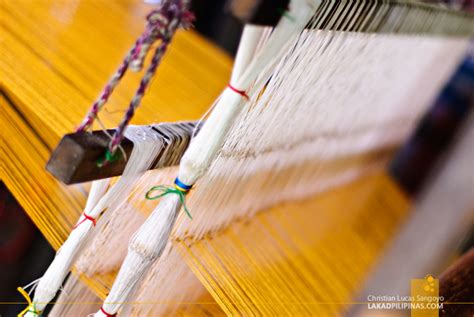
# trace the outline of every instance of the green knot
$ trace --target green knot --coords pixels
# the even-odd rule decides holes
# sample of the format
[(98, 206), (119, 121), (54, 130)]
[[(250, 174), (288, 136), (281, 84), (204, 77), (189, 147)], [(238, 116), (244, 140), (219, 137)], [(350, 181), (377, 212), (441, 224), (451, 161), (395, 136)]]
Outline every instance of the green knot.
[(291, 14), (290, 16), (288, 9), (285, 9), (279, 8), (278, 11), (281, 15), (287, 18), (292, 22), (294, 23), (296, 20)]
[[(193, 219), (188, 209), (187, 208), (185, 201), (185, 197), (187, 192), (183, 192), (183, 191), (176, 188), (160, 185), (156, 186), (154, 186), (149, 189), (145, 196), (147, 200), (155, 200), (170, 194), (174, 194), (178, 195), (180, 201), (183, 207), (183, 208), (187, 215), (191, 220)], [(154, 196), (150, 195), (156, 191), (162, 192)]]
[(35, 306), (37, 305), (34, 305), (34, 306), (27, 311), (27, 312), (35, 314), (35, 316), (40, 317), (42, 316), (42, 313), (39, 311), (37, 311)]
[(30, 312), (36, 315), (37, 317), (41, 317), (41, 311), (37, 311), (36, 306), (36, 304), (32, 302), (32, 301), (29, 294), (21, 287), (18, 287), (17, 289), (23, 296), (26, 300), (28, 304), (28, 306), (16, 316), (20, 317), (23, 316), (27, 313)]
[(121, 157), (121, 153), (118, 151), (117, 151), (114, 153), (113, 153), (108, 149), (107, 149), (104, 156), (97, 160), (97, 165), (98, 167), (102, 167), (109, 163), (110, 163), (118, 161)]

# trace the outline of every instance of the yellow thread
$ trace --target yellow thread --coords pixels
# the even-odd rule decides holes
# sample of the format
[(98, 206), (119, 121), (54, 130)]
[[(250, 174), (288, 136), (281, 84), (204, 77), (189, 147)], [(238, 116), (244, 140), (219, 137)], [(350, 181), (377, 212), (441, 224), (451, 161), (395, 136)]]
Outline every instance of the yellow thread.
[(249, 222), (237, 222), (215, 235), (190, 244), (183, 241), (175, 241), (188, 264), (225, 311), (233, 315), (324, 316), (340, 316), (351, 303), (351, 297), (368, 272), (408, 210), (408, 202), (386, 175), (378, 174), (355, 182), (306, 201), (278, 206), (258, 214)]
[(27, 312), (31, 312), (37, 315), (38, 315), (41, 313), (37, 311), (36, 310), (32, 301), (29, 295), (22, 287), (18, 287), (17, 290), (23, 295), (26, 300), (28, 304), (28, 305), (24, 310), (20, 312), (17, 316), (20, 317), (24, 316)]
[(184, 193), (185, 194), (189, 192), (190, 191), (183, 188), (176, 184), (174, 184), (174, 187), (178, 190)]

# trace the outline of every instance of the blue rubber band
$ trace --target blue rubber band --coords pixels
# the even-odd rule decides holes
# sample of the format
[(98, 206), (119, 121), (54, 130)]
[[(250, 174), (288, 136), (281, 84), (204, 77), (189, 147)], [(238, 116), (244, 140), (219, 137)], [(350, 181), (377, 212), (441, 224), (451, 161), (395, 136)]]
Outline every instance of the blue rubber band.
[(191, 185), (187, 185), (180, 181), (179, 178), (176, 178), (174, 182), (176, 188), (184, 192), (187, 192), (192, 189), (193, 186)]

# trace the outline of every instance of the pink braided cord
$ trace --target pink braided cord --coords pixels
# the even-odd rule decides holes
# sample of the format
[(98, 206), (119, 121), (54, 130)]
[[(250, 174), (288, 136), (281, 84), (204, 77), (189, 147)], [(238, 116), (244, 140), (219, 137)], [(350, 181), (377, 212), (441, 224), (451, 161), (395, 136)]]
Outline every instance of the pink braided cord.
[(193, 14), (187, 9), (187, 0), (170, 0), (164, 2), (160, 8), (152, 11), (147, 17), (147, 24), (145, 30), (127, 54), (120, 66), (104, 88), (98, 99), (94, 102), (88, 113), (77, 130), (77, 132), (82, 132), (89, 129), (97, 115), (129, 68), (136, 71), (141, 69), (145, 57), (150, 48), (156, 41), (160, 40), (160, 43), (156, 49), (150, 64), (144, 75), (124, 117), (117, 128), (109, 145), (109, 150), (113, 155), (123, 139), (125, 131), (142, 99), (175, 33), (179, 27), (189, 28), (194, 18)]
[[(159, 12), (153, 11), (148, 17), (149, 25), (151, 25), (151, 31), (149, 32), (151, 39), (145, 39), (142, 43), (146, 44), (155, 41), (155, 37), (161, 40), (160, 44), (156, 49), (149, 66), (144, 75), (124, 117), (117, 128), (108, 149), (112, 154), (115, 153), (124, 136), (124, 133), (131, 120), (145, 93), (149, 84), (154, 76), (163, 56), (165, 53), (175, 33), (180, 26), (185, 27), (189, 27), (193, 19), (193, 15), (187, 10), (183, 1), (175, 0), (165, 4)], [(166, 20), (167, 24), (162, 22)]]

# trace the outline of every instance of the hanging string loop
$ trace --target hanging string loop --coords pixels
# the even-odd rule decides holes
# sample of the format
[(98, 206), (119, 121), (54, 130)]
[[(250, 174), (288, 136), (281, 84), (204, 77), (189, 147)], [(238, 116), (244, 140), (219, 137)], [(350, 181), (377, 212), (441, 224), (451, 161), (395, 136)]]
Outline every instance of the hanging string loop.
[(99, 112), (107, 101), (114, 90), (129, 68), (136, 71), (140, 70), (143, 66), (144, 61), (148, 52), (155, 42), (160, 42), (155, 50), (149, 66), (146, 70), (123, 118), (111, 139), (108, 149), (104, 157), (99, 160), (98, 164), (100, 168), (111, 162), (118, 156), (115, 155), (124, 136), (124, 133), (143, 97), (160, 63), (163, 56), (175, 33), (179, 27), (188, 28), (191, 26), (195, 16), (187, 9), (188, 5), (188, 0), (170, 0), (163, 1), (161, 6), (148, 14), (146, 27), (144, 31), (127, 54), (119, 68), (106, 85), (99, 97), (93, 104), (91, 108), (79, 127), (76, 132), (82, 132), (86, 131), (91, 127)]
[(147, 23), (146, 28), (144, 32), (138, 40), (131, 58), (130, 67), (131, 71), (140, 71), (143, 66), (144, 60), (151, 46), (159, 39), (167, 40), (169, 34), (166, 34), (166, 30), (168, 23), (168, 17), (160, 10), (154, 10), (148, 14), (147, 19)]
[[(178, 195), (180, 201), (186, 214), (191, 220), (193, 219), (186, 205), (185, 197), (189, 192), (192, 188), (192, 185), (187, 185), (183, 183), (177, 178), (175, 180), (174, 187), (168, 186), (159, 185), (151, 187), (145, 195), (146, 199), (151, 200), (155, 200), (170, 194)], [(152, 195), (155, 191), (162, 192), (156, 195)]]

